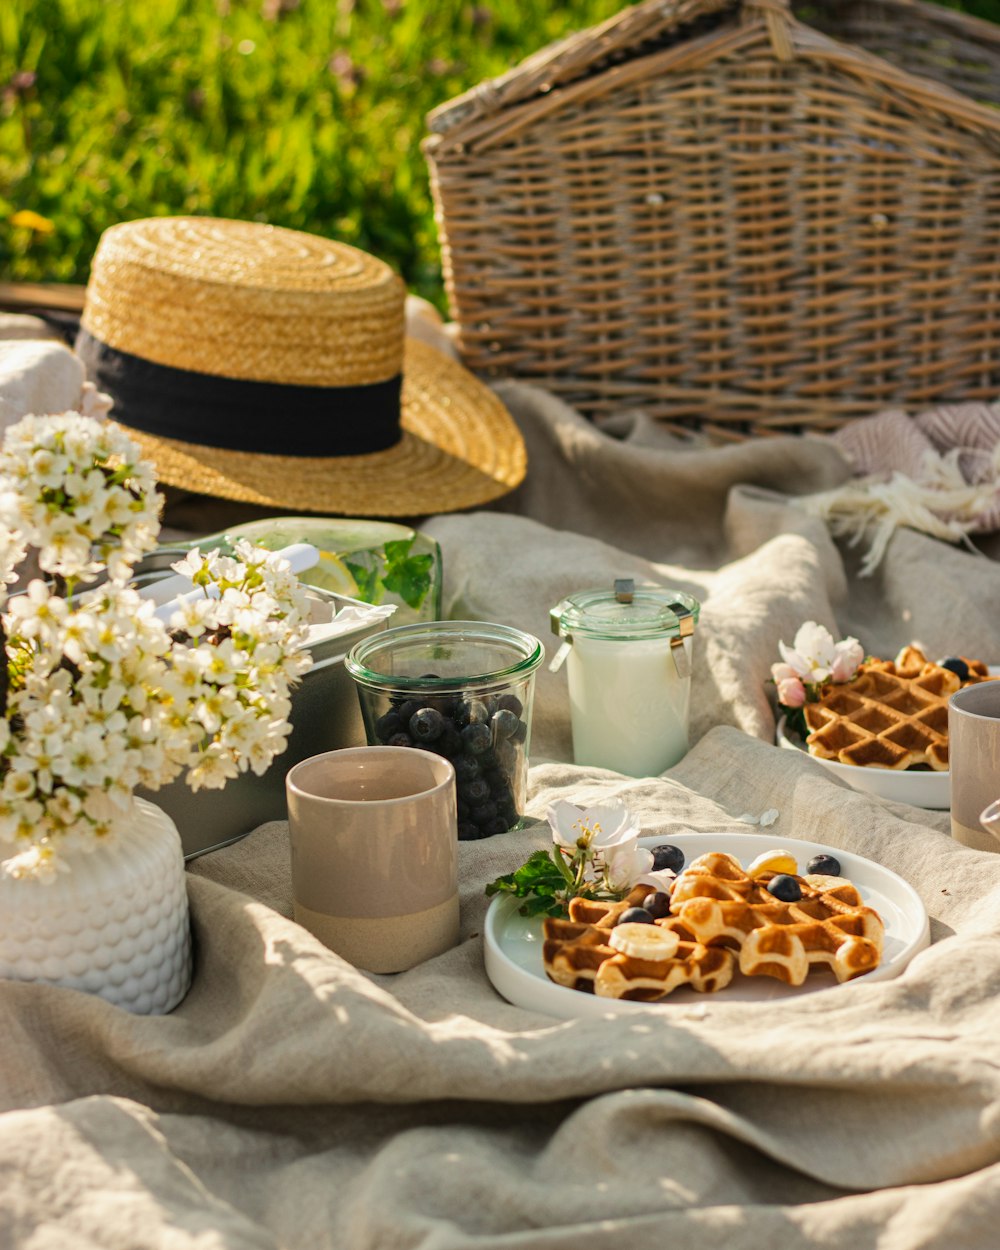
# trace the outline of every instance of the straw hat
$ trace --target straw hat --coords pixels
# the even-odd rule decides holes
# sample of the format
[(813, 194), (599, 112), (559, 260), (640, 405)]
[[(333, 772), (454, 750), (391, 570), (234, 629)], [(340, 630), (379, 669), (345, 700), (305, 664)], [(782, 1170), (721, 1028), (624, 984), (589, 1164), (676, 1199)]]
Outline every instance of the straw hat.
[(386, 264), (358, 249), (308, 234), (261, 224), (208, 218), (156, 218), (123, 223), (104, 232), (94, 258), (77, 347), (94, 382), (115, 399), (113, 415), (155, 464), (161, 481), (199, 493), (284, 509), (353, 515), (415, 515), (471, 507), (503, 495), (523, 480), (527, 457), (519, 432), (501, 402), (467, 370), (431, 346), (404, 336), (404, 285)]

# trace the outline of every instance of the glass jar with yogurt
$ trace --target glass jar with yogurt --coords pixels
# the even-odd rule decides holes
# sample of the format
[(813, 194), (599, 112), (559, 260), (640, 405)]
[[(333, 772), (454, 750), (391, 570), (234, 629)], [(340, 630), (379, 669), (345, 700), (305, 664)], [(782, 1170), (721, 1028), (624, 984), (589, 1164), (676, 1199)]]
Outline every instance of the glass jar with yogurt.
[(567, 663), (574, 759), (575, 763), (611, 769), (632, 776), (654, 776), (678, 762), (687, 753), (693, 637), (701, 604), (684, 592), (620, 580), (612, 588), (584, 590), (569, 596), (551, 611), (552, 630), (565, 640), (551, 667)]

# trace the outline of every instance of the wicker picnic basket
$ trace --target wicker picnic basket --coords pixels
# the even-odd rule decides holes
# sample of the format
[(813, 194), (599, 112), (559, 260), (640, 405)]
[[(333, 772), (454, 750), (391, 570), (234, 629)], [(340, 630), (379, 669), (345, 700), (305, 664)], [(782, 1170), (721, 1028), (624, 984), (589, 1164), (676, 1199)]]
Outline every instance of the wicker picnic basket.
[(886, 406), (909, 407), (1000, 396), (1000, 27), (915, 0), (852, 0), (790, 8), (786, 0), (646, 0), (602, 25), (553, 46), (432, 113), (426, 148), (438, 212), (446, 285), (465, 363), (485, 377), (514, 376), (545, 386), (591, 417), (638, 406), (677, 427), (697, 425), (722, 438), (797, 429), (827, 430)]

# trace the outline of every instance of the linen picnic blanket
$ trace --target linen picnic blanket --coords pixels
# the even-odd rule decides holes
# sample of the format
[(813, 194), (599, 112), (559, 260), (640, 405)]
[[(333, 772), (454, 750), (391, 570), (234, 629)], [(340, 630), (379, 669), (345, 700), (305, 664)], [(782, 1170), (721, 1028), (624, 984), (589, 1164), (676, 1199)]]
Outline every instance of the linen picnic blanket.
[(508, 384), (502, 394), (526, 434), (531, 466), (527, 482), (502, 510), (428, 520), (444, 551), (447, 615), (514, 623), (548, 642), (548, 609), (569, 592), (628, 576), (692, 592), (704, 605), (695, 645), (691, 753), (662, 777), (638, 779), (571, 765), (566, 674), (539, 671), (532, 746), (530, 814), (541, 819), (551, 800), (624, 799), (652, 834), (740, 831), (739, 815), (777, 809), (774, 837), (813, 840), (861, 853), (900, 873), (917, 888), (932, 918), (933, 944), (894, 982), (849, 985), (765, 1005), (710, 998), (572, 1022), (526, 1011), (501, 1000), (483, 973), (484, 884), (548, 842), (547, 825), (461, 846), (462, 942), (447, 953), (397, 977), (366, 977), (292, 923), (287, 828), (280, 821), (192, 864), (189, 875), (197, 963), (192, 991), (170, 1017), (138, 1018), (76, 991), (9, 982), (0, 985), (0, 1247), (201, 1250), (376, 1250), (550, 1250), (836, 1248), (996, 1250), (1000, 1193), (1000, 855), (962, 848), (948, 836), (948, 816), (886, 803), (846, 788), (812, 759), (774, 747), (774, 714), (765, 683), (778, 646), (810, 618), (884, 656), (917, 638), (933, 653), (998, 658), (1000, 563), (902, 528), (872, 578), (856, 577), (856, 553), (839, 551), (822, 523), (794, 500), (847, 480), (851, 468), (828, 440), (786, 437), (718, 450), (682, 446), (640, 416), (618, 424), (615, 438), (531, 389)]

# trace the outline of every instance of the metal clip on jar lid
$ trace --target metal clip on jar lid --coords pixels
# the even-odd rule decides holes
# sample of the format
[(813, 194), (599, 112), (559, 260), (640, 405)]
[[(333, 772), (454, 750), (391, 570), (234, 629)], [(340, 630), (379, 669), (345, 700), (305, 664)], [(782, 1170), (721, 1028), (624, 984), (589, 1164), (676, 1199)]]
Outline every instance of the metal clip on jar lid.
[(620, 641), (669, 639), (676, 669), (680, 677), (690, 676), (690, 662), (683, 640), (692, 636), (700, 614), (700, 603), (686, 592), (647, 585), (635, 586), (629, 579), (617, 579), (613, 589), (589, 589), (569, 596), (550, 611), (551, 632), (565, 639), (550, 667), (555, 672), (565, 660), (575, 635), (607, 641)]

